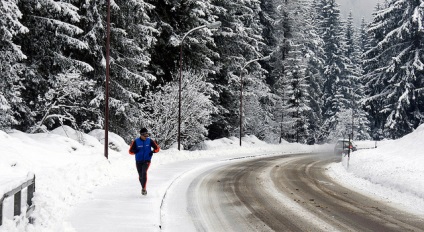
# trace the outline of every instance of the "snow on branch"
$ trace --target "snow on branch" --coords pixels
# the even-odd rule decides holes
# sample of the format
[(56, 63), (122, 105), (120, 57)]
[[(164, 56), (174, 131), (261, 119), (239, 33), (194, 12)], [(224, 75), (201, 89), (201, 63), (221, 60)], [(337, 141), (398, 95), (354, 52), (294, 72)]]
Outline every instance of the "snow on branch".
[(29, 17), (35, 18), (45, 23), (49, 26), (56, 29), (59, 32), (65, 32), (70, 34), (71, 35), (75, 35), (82, 34), (84, 31), (78, 27), (68, 23), (58, 20), (40, 16), (30, 15)]

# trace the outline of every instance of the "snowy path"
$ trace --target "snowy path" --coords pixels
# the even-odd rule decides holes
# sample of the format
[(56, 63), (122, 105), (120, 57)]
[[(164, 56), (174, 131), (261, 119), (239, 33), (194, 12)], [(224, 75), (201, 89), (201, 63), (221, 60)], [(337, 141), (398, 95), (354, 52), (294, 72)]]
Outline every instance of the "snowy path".
[(76, 208), (75, 213), (71, 217), (71, 222), (75, 229), (82, 232), (87, 231), (140, 231), (140, 228), (145, 227), (146, 231), (149, 230), (153, 231), (156, 222), (153, 221), (151, 225), (142, 220), (142, 215), (150, 214), (149, 209), (149, 205), (157, 205), (155, 196), (142, 199), (137, 185), (133, 184), (136, 180), (125, 179), (112, 185), (101, 188), (98, 192), (94, 194), (93, 199), (88, 202), (84, 202)]
[[(105, 232), (128, 231), (160, 231), (161, 220), (167, 219), (170, 225), (180, 225), (184, 220), (184, 228), (195, 228), (186, 223), (193, 223), (187, 218), (183, 219), (185, 215), (167, 215), (167, 212), (161, 212), (161, 207), (164, 196), (173, 198), (167, 199), (173, 202), (178, 201), (178, 204), (173, 204), (173, 207), (183, 207), (186, 200), (184, 195), (178, 200), (178, 192), (173, 194), (167, 195), (167, 191), (172, 191), (173, 185), (179, 182), (184, 175), (196, 175), (196, 170), (200, 171), (207, 167), (218, 166), (226, 162), (221, 156), (216, 158), (198, 159), (156, 166), (153, 161), (148, 174), (148, 196), (142, 196), (140, 192), (140, 186), (138, 182), (137, 177), (120, 180), (111, 185), (100, 188), (93, 195), (90, 200), (81, 203), (74, 208), (71, 213), (68, 220), (73, 228), (79, 232), (85, 232), (100, 231)], [(191, 181), (190, 177), (187, 181)]]
[[(104, 231), (104, 232), (111, 231), (140, 231), (141, 227), (144, 231), (155, 231), (158, 227), (159, 221), (157, 216), (152, 216), (152, 208), (160, 207), (161, 195), (159, 190), (151, 192), (146, 197), (142, 197), (140, 193), (140, 188), (136, 178), (119, 180), (111, 185), (98, 189), (93, 195), (91, 200), (82, 203), (77, 206), (70, 217), (71, 224), (77, 231), (81, 232)], [(151, 189), (155, 189), (159, 187), (155, 182), (155, 170), (151, 170)]]

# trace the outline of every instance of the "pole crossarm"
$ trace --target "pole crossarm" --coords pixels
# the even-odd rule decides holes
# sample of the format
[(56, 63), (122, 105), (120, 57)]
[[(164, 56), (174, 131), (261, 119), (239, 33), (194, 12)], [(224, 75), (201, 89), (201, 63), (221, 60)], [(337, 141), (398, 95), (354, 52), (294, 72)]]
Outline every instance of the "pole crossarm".
[(183, 43), (183, 42), (187, 36), (191, 33), (195, 31), (206, 27), (206, 25), (202, 25), (202, 26), (197, 27), (190, 30), (186, 33), (185, 34), (182, 39), (181, 42), (181, 46)]
[(182, 51), (184, 41), (187, 36), (191, 33), (195, 31), (200, 29), (205, 28), (213, 29), (221, 27), (221, 23), (222, 22), (218, 21), (212, 23), (196, 27), (190, 30), (186, 33), (184, 35), (182, 38), (180, 45), (180, 66), (179, 85), (179, 93), (178, 112), (178, 139), (177, 137), (178, 143), (178, 150), (180, 150), (181, 134), (181, 94), (182, 90), (181, 86), (182, 80), (182, 67), (183, 53), (183, 49)]
[(240, 129), (239, 142), (241, 147), (242, 145), (242, 133), (243, 129), (242, 127), (243, 115), (242, 117), (243, 107), (243, 70), (250, 64), (257, 61), (264, 60), (269, 60), (270, 58), (269, 54), (268, 56), (263, 57), (254, 59), (247, 61), (241, 69), (240, 72), (240, 113)]
[(242, 67), (242, 71), (250, 64), (257, 61), (264, 60), (269, 60), (270, 58), (270, 56), (266, 56), (264, 57), (263, 57), (251, 60), (245, 63), (246, 64)]
[(195, 31), (206, 27), (210, 29), (214, 29), (219, 27), (221, 26), (221, 22), (219, 21), (216, 22), (200, 26), (197, 27), (190, 30), (186, 33), (185, 34), (182, 39), (181, 42), (181, 47), (183, 44), (183, 42), (187, 36), (191, 33)]

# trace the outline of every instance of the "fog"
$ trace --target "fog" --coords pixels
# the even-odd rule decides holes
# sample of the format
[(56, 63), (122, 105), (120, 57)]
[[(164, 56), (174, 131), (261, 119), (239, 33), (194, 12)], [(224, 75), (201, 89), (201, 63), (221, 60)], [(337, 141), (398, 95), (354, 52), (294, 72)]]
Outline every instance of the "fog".
[(383, 2), (380, 0), (336, 0), (336, 2), (340, 5), (341, 13), (341, 17), (345, 20), (348, 16), (350, 11), (352, 11), (354, 21), (356, 26), (360, 26), (361, 21), (363, 17), (367, 22), (370, 22), (372, 18), (372, 14), (378, 2)]

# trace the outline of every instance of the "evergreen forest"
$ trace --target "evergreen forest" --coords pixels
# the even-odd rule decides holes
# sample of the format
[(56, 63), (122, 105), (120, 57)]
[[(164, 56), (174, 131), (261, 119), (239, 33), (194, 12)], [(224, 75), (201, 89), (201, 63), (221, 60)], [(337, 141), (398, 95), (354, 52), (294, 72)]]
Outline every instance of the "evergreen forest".
[[(285, 141), (309, 144), (325, 143), (352, 136), (354, 140), (371, 139), (396, 139), (412, 131), (424, 122), (424, 0), (386, 0), (376, 6), (370, 23), (363, 19), (361, 25), (354, 25), (355, 15), (342, 16), (336, 0), (110, 0), (110, 39), (109, 130), (121, 136), (128, 142), (136, 136), (141, 127), (147, 127), (162, 148), (169, 148), (178, 140), (179, 82), (181, 76), (181, 143), (185, 149), (194, 149), (201, 141), (240, 135), (240, 115), (243, 135), (252, 135), (271, 143)], [(107, 0), (0, 0), (0, 129), (6, 131), (15, 129), (31, 133), (45, 132), (62, 125), (67, 125), (84, 132), (105, 128), (106, 70)], [(203, 27), (194, 31), (189, 30), (217, 22), (221, 23), (219, 28)], [(241, 115), (240, 99), (241, 91), (243, 95)]]

